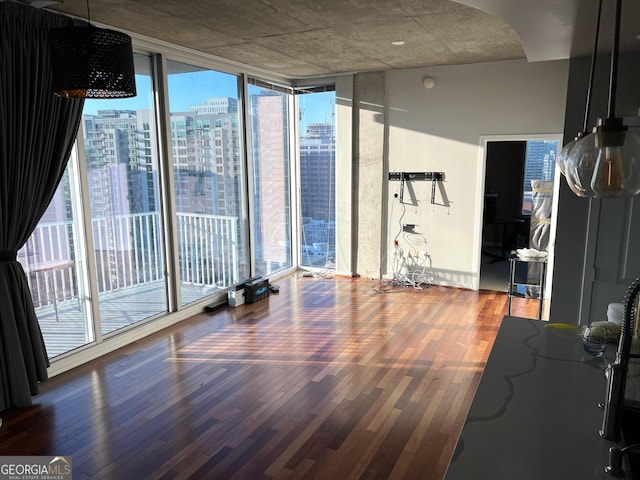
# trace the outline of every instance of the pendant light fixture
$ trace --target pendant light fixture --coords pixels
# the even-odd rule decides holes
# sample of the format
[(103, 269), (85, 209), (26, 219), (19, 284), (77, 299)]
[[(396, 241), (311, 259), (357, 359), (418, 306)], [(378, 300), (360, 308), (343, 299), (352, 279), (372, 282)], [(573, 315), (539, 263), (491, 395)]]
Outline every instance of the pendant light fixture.
[(588, 123), (590, 114), (592, 93), (594, 80), (594, 76), (599, 38), (603, 0), (599, 0), (596, 21), (593, 50), (591, 61), (587, 92), (585, 104), (585, 110), (582, 131), (578, 132), (573, 140), (564, 146), (557, 158), (557, 163), (561, 171), (565, 176), (568, 185), (575, 195), (582, 197), (592, 197), (596, 194), (591, 188), (590, 184), (593, 172), (595, 168), (595, 160), (590, 166), (587, 163), (569, 164), (570, 155), (578, 143), (587, 135)]
[[(589, 184), (596, 197), (634, 196), (640, 193), (640, 138), (635, 134), (628, 131), (628, 127), (624, 125), (622, 119), (615, 116), (615, 105), (617, 85), (617, 73), (619, 50), (621, 7), (621, 0), (615, 0), (614, 29), (609, 80), (608, 112), (606, 118), (599, 118), (597, 124), (592, 133), (579, 140), (568, 154), (567, 169), (572, 168), (574, 173), (584, 170), (593, 169)], [(580, 185), (586, 188), (585, 184)]]
[(89, 0), (87, 0), (87, 25), (58, 28), (52, 29), (49, 36), (54, 91), (59, 96), (70, 98), (124, 98), (136, 96), (135, 76), (131, 38), (122, 32), (94, 27), (90, 22)]

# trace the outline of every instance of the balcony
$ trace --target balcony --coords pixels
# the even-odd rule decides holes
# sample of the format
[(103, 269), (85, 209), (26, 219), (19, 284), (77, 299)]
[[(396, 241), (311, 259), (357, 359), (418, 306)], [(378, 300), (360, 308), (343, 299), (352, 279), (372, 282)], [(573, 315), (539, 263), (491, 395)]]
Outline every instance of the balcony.
[[(161, 233), (159, 212), (153, 212), (92, 219), (95, 265), (95, 282), (98, 292), (93, 301), (98, 301), (101, 329), (103, 334), (115, 331), (137, 322), (158, 316), (166, 313), (166, 288), (164, 274), (164, 263), (160, 241)], [(87, 274), (82, 267), (84, 263), (75, 252), (74, 227), (71, 221), (40, 223), (26, 244), (18, 253), (18, 260), (24, 268), (49, 356), (51, 358), (94, 341), (93, 326), (88, 324), (85, 312), (92, 304), (91, 297), (81, 278)], [(239, 280), (238, 267), (238, 218), (210, 215), (178, 214), (176, 218), (179, 238), (179, 256), (182, 304), (188, 304), (225, 289)]]

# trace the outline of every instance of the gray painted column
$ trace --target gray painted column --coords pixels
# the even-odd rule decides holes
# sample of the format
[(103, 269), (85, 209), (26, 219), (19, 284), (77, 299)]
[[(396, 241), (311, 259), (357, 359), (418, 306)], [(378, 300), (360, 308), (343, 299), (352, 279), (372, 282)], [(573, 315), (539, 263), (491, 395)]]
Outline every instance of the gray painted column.
[[(552, 298), (550, 312), (550, 320), (554, 322), (580, 324), (581, 310), (584, 306), (584, 282), (591, 282), (584, 278), (588, 273), (585, 269), (586, 244), (589, 224), (589, 199), (576, 197), (568, 187), (565, 178), (561, 178), (559, 193), (557, 225), (555, 244)], [(571, 59), (569, 74), (565, 120), (565, 144), (572, 140), (582, 128), (584, 113), (585, 97), (588, 84), (590, 57)], [(594, 102), (601, 98), (593, 98)]]

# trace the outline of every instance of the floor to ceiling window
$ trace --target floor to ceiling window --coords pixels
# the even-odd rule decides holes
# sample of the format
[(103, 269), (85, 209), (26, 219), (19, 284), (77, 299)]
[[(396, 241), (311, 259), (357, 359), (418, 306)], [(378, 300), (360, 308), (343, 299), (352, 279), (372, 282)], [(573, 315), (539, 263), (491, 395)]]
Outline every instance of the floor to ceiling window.
[(325, 269), (335, 269), (335, 141), (335, 91), (300, 94), (298, 98), (300, 125), (300, 164), (301, 240), (300, 265)]
[(249, 277), (248, 241), (243, 189), (244, 176), (239, 97), (240, 82), (237, 76), (173, 61), (167, 61), (169, 95), (171, 144), (174, 176), (178, 252), (182, 305), (187, 304), (222, 290)]
[(85, 101), (82, 123), (90, 209), (93, 250), (95, 260), (101, 330), (105, 334), (139, 321), (167, 311), (166, 290), (163, 263), (163, 243), (160, 219), (159, 170), (154, 116), (150, 60), (148, 56), (135, 54), (137, 97), (130, 99), (96, 100)]
[(291, 183), (289, 111), (290, 94), (252, 84), (248, 88), (248, 134), (250, 149), (252, 211), (253, 215), (252, 221), (254, 242), (254, 273), (262, 277), (292, 266)]
[[(241, 76), (137, 52), (134, 56), (137, 96), (130, 99), (86, 100), (75, 148), (55, 197), (30, 239), (18, 255), (26, 272), (49, 357), (53, 359), (83, 346), (125, 336), (127, 331), (149, 321), (176, 314), (197, 301), (222, 297), (226, 289), (254, 275), (267, 276), (293, 267), (295, 247), (292, 232), (292, 92), (259, 87), (254, 79), (243, 96)], [(156, 113), (166, 106), (154, 104), (159, 97), (153, 89), (164, 81), (167, 87), (168, 117), (165, 127)], [(309, 146), (329, 134), (320, 124), (308, 127)], [(334, 234), (306, 231), (316, 245), (330, 245)], [(320, 214), (312, 213), (313, 220), (333, 222), (330, 204)], [(155, 81), (153, 64), (166, 64), (166, 78)], [(249, 119), (243, 119), (245, 97)], [(251, 156), (244, 155), (245, 137)], [(160, 147), (166, 143), (168, 151), (164, 156)], [(179, 291), (177, 304), (169, 300)], [(166, 170), (172, 181), (162, 176)]]

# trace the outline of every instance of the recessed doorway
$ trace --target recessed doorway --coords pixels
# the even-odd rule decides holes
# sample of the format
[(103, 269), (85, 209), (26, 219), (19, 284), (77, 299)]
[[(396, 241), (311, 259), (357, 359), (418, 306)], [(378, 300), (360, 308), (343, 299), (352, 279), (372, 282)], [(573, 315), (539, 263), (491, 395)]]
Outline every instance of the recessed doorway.
[(533, 248), (549, 252), (545, 294), (545, 298), (550, 299), (556, 221), (559, 172), (556, 166), (556, 157), (562, 144), (562, 135), (544, 135), (540, 136), (501, 136), (483, 137), (481, 141), (483, 167), (481, 184), (482, 219), (480, 229), (480, 242), (479, 289), (507, 292), (509, 277), (508, 254), (516, 248)]

